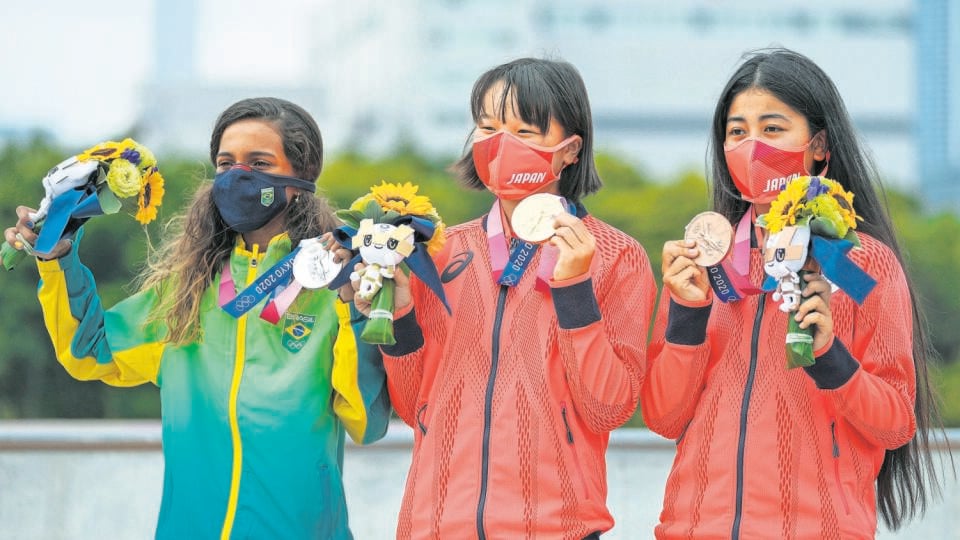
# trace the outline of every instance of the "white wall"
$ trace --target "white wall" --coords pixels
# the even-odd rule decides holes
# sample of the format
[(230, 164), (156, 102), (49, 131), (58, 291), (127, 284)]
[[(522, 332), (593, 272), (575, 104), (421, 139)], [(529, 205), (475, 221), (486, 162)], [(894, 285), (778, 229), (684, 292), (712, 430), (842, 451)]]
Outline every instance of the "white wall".
[[(157, 422), (105, 421), (0, 421), (0, 539), (34, 540), (135, 539), (152, 538), (161, 494), (163, 466)], [(614, 431), (608, 453), (609, 506), (618, 524), (604, 539), (650, 539), (658, 515), (663, 485), (673, 456), (673, 444), (643, 429)], [(345, 481), (352, 528), (357, 540), (392, 539), (413, 437), (405, 425), (392, 425), (386, 439), (368, 447), (348, 446), (345, 453)], [(924, 519), (896, 535), (881, 531), (878, 539), (955, 539), (960, 528), (960, 487), (954, 478), (945, 493), (946, 501), (933, 507)], [(960, 446), (960, 431), (952, 434), (954, 447)]]

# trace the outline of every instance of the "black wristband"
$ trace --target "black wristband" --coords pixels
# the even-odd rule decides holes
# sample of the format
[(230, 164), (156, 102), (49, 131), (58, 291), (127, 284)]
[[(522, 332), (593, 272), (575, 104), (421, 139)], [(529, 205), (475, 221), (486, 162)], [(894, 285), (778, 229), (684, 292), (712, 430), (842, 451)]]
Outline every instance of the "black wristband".
[(669, 307), (668, 322), (665, 337), (667, 342), (680, 345), (700, 345), (706, 341), (706, 331), (712, 304), (702, 307), (689, 307), (680, 304), (671, 299)]

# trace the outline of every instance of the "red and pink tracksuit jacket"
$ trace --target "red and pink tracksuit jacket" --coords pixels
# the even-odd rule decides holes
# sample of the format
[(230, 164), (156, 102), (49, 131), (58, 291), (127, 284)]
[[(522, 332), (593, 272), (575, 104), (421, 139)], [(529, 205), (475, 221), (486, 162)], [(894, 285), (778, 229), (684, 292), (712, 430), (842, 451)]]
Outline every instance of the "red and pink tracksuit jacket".
[(577, 539), (612, 528), (614, 521), (605, 504), (607, 488), (604, 456), (609, 432), (629, 419), (637, 407), (644, 368), (647, 331), (655, 300), (655, 287), (647, 255), (634, 239), (591, 216), (581, 218), (598, 242), (590, 273), (579, 278), (535, 286), (541, 248), (516, 287), (499, 286), (491, 275), (491, 260), (483, 218), (450, 229), (444, 249), (435, 259), (452, 312), (450, 317), (438, 299), (419, 280), (412, 282), (415, 309), (395, 320), (396, 346), (383, 347), (391, 400), (400, 417), (415, 430), (415, 444), (398, 523), (397, 538), (552, 538)]
[[(912, 354), (912, 322), (911, 301), (905, 276), (891, 249), (863, 233), (859, 236), (864, 248), (851, 251), (851, 259), (879, 282), (861, 307), (840, 290), (830, 296), (835, 338), (826, 350), (818, 351), (815, 366), (787, 371), (784, 344), (788, 318), (767, 293), (726, 304), (715, 299), (705, 307), (684, 306), (664, 295), (654, 330), (641, 403), (644, 420), (653, 431), (678, 441), (676, 456), (665, 489), (663, 508), (655, 533), (658, 538), (741, 538), (826, 539), (873, 538), (877, 527), (875, 481), (887, 451), (908, 443), (915, 433), (915, 375)], [(763, 276), (759, 249), (752, 249), (752, 280), (757, 284)]]

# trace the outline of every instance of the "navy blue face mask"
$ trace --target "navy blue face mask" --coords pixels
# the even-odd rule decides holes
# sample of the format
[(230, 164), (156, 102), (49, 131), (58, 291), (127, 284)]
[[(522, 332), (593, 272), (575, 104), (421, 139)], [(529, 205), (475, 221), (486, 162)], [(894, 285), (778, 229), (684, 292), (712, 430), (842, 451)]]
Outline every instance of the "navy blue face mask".
[(316, 188), (315, 183), (294, 177), (271, 174), (251, 168), (243, 164), (238, 164), (216, 175), (212, 192), (213, 201), (224, 221), (230, 229), (242, 233), (253, 231), (261, 228), (282, 212), (287, 206), (285, 187), (290, 186), (314, 193)]

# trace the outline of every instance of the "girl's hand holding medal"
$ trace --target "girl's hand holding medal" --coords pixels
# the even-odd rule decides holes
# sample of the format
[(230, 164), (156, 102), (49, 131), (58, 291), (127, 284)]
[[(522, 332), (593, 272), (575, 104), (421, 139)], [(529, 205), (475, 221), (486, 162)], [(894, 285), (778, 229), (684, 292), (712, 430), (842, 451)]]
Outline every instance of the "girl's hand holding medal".
[(684, 240), (695, 241), (698, 253), (692, 261), (703, 268), (718, 264), (726, 257), (730, 250), (733, 242), (733, 229), (730, 223), (723, 215), (716, 212), (708, 211), (696, 215), (685, 228)]
[(707, 273), (709, 268), (719, 264), (727, 257), (732, 248), (734, 235), (732, 226), (724, 216), (716, 212), (709, 211), (696, 214), (684, 229), (684, 239), (665, 242), (662, 255), (662, 270), (664, 285), (668, 288), (675, 299), (692, 303), (705, 302), (710, 296), (710, 285)]
[(541, 193), (528, 196), (519, 202), (513, 212), (511, 219), (511, 226), (515, 235), (521, 240), (532, 243), (549, 243), (559, 251), (552, 278), (557, 281), (568, 279), (588, 273), (596, 245), (595, 239), (580, 219), (568, 211), (566, 203), (562, 197), (547, 193)]

